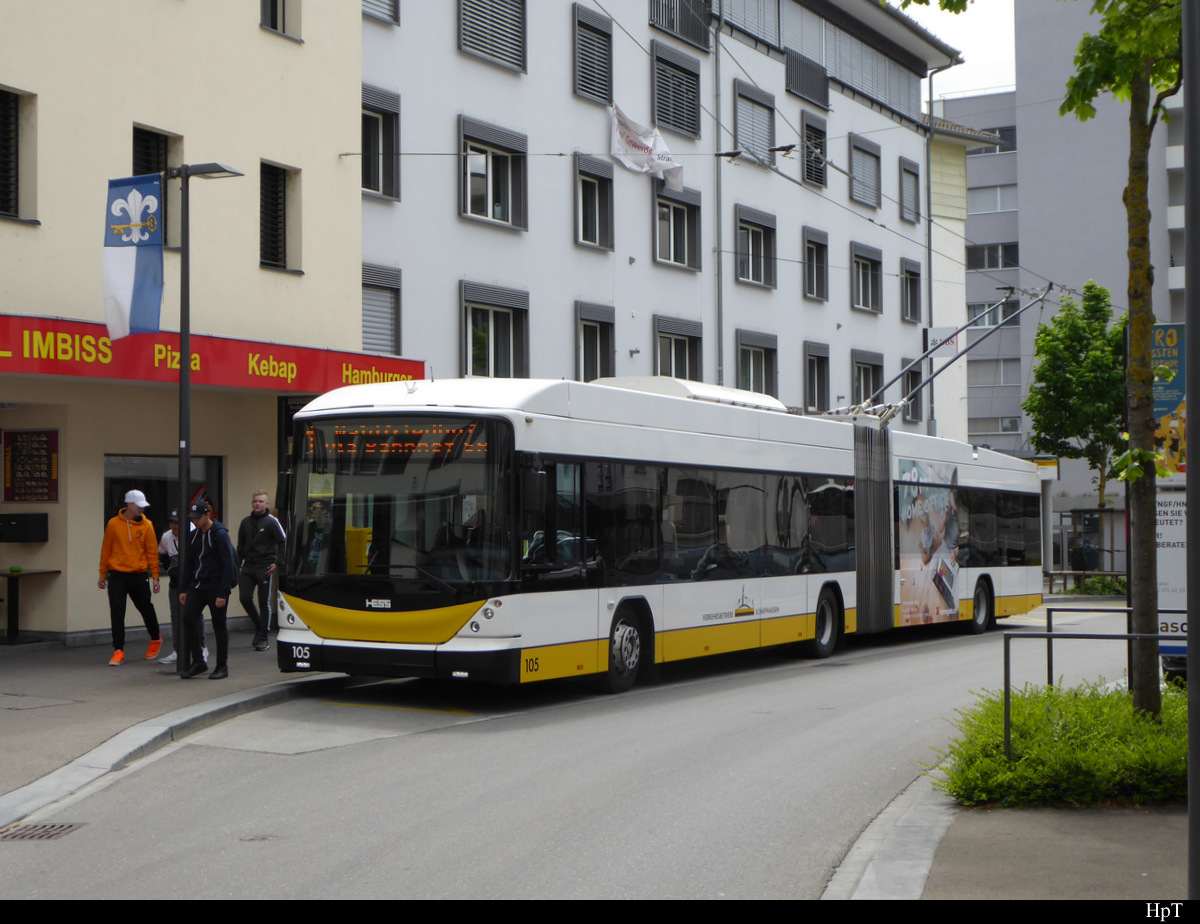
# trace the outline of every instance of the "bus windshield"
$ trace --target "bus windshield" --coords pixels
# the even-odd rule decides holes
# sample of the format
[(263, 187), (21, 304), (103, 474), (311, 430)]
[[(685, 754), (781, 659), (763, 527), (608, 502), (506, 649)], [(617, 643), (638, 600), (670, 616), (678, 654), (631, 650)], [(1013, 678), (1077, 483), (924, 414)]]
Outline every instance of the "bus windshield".
[(294, 468), (294, 541), (289, 544), (288, 575), (318, 578), (364, 576), (416, 583), (426, 590), (451, 591), (468, 584), (508, 580), (516, 567), (510, 506), (506, 488), (512, 441), (508, 424), (498, 420), (432, 415), (392, 415), (306, 420), (300, 423)]

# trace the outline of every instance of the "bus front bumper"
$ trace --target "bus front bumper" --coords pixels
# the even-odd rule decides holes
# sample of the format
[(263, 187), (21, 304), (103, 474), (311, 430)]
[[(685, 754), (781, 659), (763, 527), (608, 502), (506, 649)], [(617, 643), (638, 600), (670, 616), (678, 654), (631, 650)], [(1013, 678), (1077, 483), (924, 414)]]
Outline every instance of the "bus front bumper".
[(440, 646), (413, 648), (394, 646), (351, 644), (316, 640), (307, 635), (301, 642), (287, 639), (288, 632), (281, 632), (276, 647), (279, 668), (284, 673), (321, 671), (396, 678), (460, 679), (513, 685), (519, 681), (520, 649), (448, 650)]

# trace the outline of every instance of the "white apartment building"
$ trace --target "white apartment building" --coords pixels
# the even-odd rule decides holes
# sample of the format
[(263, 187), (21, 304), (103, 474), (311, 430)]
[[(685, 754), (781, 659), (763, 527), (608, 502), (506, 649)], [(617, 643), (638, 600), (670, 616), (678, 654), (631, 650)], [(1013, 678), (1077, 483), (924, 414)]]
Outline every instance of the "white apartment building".
[[(808, 412), (864, 401), (922, 351), (930, 315), (926, 209), (926, 137), (920, 110), (920, 81), (931, 69), (958, 60), (956, 52), (878, 0), (728, 0), (720, 5), (698, 0), (469, 0), (397, 4), (363, 3), (363, 347), (424, 358), (431, 376), (528, 376), (558, 378), (669, 375), (767, 392)], [(613, 103), (635, 122), (657, 126), (683, 172), (682, 192), (626, 168), (609, 157)], [(897, 426), (927, 428), (925, 394)], [(899, 383), (884, 398), (902, 397)]]

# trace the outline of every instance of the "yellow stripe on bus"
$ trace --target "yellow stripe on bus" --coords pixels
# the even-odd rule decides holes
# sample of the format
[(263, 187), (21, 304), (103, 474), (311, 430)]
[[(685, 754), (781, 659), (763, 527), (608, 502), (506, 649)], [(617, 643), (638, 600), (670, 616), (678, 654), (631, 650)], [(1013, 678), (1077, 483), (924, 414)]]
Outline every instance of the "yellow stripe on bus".
[(1042, 605), (1043, 599), (1042, 594), (1015, 595), (997, 598), (995, 604), (997, 617), (1023, 614)]
[(607, 668), (606, 639), (585, 641), (525, 649), (521, 651), (520, 683), (553, 679), (596, 673)]
[(707, 626), (663, 632), (660, 637), (665, 661), (672, 661), (760, 647), (760, 623), (756, 621), (740, 621), (711, 626)]
[(813, 638), (815, 634), (815, 614), (802, 614), (768, 619), (761, 621), (761, 646), (768, 646), (779, 645), (802, 641)]
[(322, 638), (407, 644), (440, 644), (450, 640), (483, 605), (483, 601), (427, 610), (405, 611), (359, 611), (310, 602), (287, 595), (283, 595), (286, 602), (306, 625)]

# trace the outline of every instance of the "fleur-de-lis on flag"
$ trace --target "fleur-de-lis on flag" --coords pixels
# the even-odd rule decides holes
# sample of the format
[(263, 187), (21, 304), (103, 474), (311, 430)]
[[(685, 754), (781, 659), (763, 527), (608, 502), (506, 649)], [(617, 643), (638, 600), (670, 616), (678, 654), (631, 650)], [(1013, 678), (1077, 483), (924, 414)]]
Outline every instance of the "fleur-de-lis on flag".
[[(149, 239), (151, 233), (156, 230), (158, 222), (155, 214), (159, 205), (158, 198), (153, 195), (144, 196), (137, 188), (132, 188), (126, 198), (117, 198), (112, 202), (111, 213), (119, 218), (123, 212), (129, 217), (129, 223), (111, 225), (113, 233), (122, 233), (122, 240), (135, 243)], [(143, 210), (149, 213), (145, 221), (140, 220)]]

